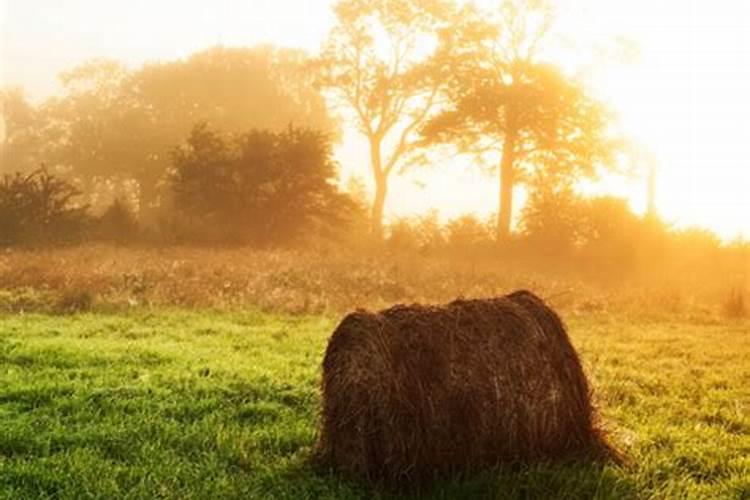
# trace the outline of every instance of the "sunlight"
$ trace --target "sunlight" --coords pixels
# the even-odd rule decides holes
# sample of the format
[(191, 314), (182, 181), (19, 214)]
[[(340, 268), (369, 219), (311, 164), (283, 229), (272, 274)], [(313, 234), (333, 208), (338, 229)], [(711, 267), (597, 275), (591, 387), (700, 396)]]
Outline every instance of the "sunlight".
[[(565, 44), (552, 52), (553, 59), (571, 71), (583, 69), (589, 73), (592, 86), (615, 110), (627, 135), (654, 154), (658, 165), (656, 197), (658, 211), (666, 220), (679, 226), (696, 225), (712, 229), (727, 239), (750, 235), (750, 201), (746, 194), (750, 181), (750, 163), (747, 158), (748, 128), (746, 118), (750, 113), (750, 99), (746, 96), (750, 83), (750, 33), (746, 30), (750, 17), (750, 5), (729, 0), (717, 3), (672, 1), (654, 3), (647, 0), (627, 1), (563, 1), (558, 4), (561, 17), (561, 31), (574, 34), (575, 40), (568, 36)], [(646, 179), (605, 176), (598, 185), (586, 187), (585, 192), (613, 193), (628, 198), (636, 211), (645, 211)], [(488, 190), (480, 180), (465, 184), (464, 203), (452, 204), (450, 213), (472, 211), (487, 214), (493, 209), (476, 198), (476, 193), (495, 194), (496, 190)], [(603, 55), (594, 48), (613, 48), (606, 41), (618, 37), (633, 44), (638, 53), (634, 61), (616, 61), (617, 51)], [(496, 0), (476, 0), (487, 8), (498, 4)], [(600, 55), (599, 61), (586, 56), (586, 52)]]
[[(650, 21), (630, 18), (614, 7), (608, 20), (599, 20), (604, 26), (616, 18), (621, 23), (623, 31), (641, 45), (639, 63), (618, 67), (608, 67), (596, 81), (596, 87), (618, 110), (627, 133), (654, 153), (658, 163), (657, 206), (664, 217), (681, 225), (694, 224), (712, 228), (726, 238), (750, 234), (750, 208), (745, 188), (750, 184), (746, 146), (747, 132), (746, 117), (750, 111), (746, 90), (750, 84), (750, 36), (745, 29), (750, 13), (750, 6), (735, 2), (682, 2), (665, 4), (647, 3), (652, 15)], [(633, 5), (632, 12), (643, 12), (647, 5), (643, 1), (640, 9)]]
[(504, 498), (750, 498), (750, 275), (750, 97), (750, 2), (724, 0), (0, 0), (0, 499), (95, 498)]
[[(657, 162), (656, 201), (658, 211), (665, 220), (680, 227), (695, 225), (711, 228), (726, 239), (750, 235), (750, 202), (745, 193), (750, 180), (746, 148), (747, 134), (746, 117), (750, 112), (746, 89), (750, 87), (750, 36), (744, 28), (750, 15), (750, 6), (727, 1), (709, 5), (701, 2), (638, 2), (563, 2), (561, 31), (575, 34), (576, 39), (552, 51), (552, 57), (569, 71), (585, 70), (592, 87), (618, 114), (623, 130), (640, 147), (652, 152)], [(390, 216), (420, 214), (436, 207), (445, 219), (472, 211), (486, 218), (494, 211), (497, 189), (493, 181), (476, 172), (463, 159), (448, 167), (416, 171), (394, 182)], [(585, 185), (584, 192), (610, 193), (630, 199), (632, 208), (641, 213), (645, 210), (647, 182), (642, 165), (635, 165), (636, 177), (605, 175), (598, 183)], [(342, 147), (340, 157), (348, 175), (361, 175), (363, 166), (356, 152), (363, 146), (353, 133)], [(617, 46), (607, 42), (614, 37), (622, 40), (636, 55), (628, 54), (620, 60)], [(495, 0), (477, 0), (481, 6), (497, 5)]]
[[(750, 35), (746, 29), (750, 15), (750, 5), (730, 0), (709, 3), (696, 1), (564, 1), (558, 4), (562, 15), (561, 30), (575, 35), (553, 50), (556, 60), (570, 70), (588, 68), (592, 87), (616, 109), (626, 133), (658, 158), (657, 205), (664, 219), (682, 226), (694, 224), (712, 228), (726, 238), (750, 234), (750, 205), (744, 189), (750, 182), (746, 148), (747, 134), (746, 117), (750, 111), (746, 90), (750, 85)], [(77, 0), (62, 4), (40, 0), (21, 2), (0, 1), (5, 15), (0, 80), (6, 84), (23, 84), (36, 99), (58, 92), (56, 73), (93, 57), (112, 57), (133, 65), (148, 61), (182, 57), (204, 47), (219, 44), (234, 46), (266, 42), (318, 51), (333, 18), (328, 7), (299, 0), (239, 2), (224, 0), (210, 5), (194, 2), (163, 1), (156, 4), (140, 0), (124, 4)], [(487, 215), (495, 210), (497, 191), (492, 180), (469, 172), (455, 176), (451, 171), (464, 170), (463, 161), (453, 169), (442, 166), (413, 172), (394, 181), (387, 213), (391, 216), (412, 214), (436, 207), (446, 219), (466, 211)], [(356, 134), (348, 134), (338, 153), (345, 179), (355, 174), (370, 183)], [(605, 178), (596, 190), (627, 196), (635, 209), (641, 209), (645, 180)], [(621, 61), (605, 50), (608, 40), (620, 37), (639, 49), (634, 62)], [(163, 23), (179, 4), (181, 13), (178, 22)], [(498, 5), (495, 0), (476, 0), (484, 6)]]

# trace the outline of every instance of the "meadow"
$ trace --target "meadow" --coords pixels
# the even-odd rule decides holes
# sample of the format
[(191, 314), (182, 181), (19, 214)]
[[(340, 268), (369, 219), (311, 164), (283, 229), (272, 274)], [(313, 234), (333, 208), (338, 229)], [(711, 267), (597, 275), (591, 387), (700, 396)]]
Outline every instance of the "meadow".
[[(359, 307), (378, 309), (397, 303), (444, 303), (459, 297), (491, 297), (521, 288), (530, 288), (560, 311), (574, 315), (609, 312), (642, 318), (695, 321), (715, 320), (726, 316), (727, 305), (733, 305), (733, 316), (747, 316), (744, 297), (750, 289), (750, 255), (743, 247), (718, 253), (714, 248), (702, 251), (688, 245), (679, 255), (631, 268), (618, 264), (591, 267), (591, 262), (547, 261), (538, 258), (524, 259), (516, 253), (502, 254), (496, 249), (463, 249), (456, 254), (440, 255), (413, 249), (340, 245), (312, 246), (304, 250), (263, 250), (247, 248), (149, 247), (92, 244), (43, 250), (6, 249), (0, 252), (0, 313), (25, 313), (126, 312), (139, 309), (170, 308), (230, 311), (250, 308), (273, 313), (338, 315)], [(732, 300), (735, 290), (741, 293), (737, 304)]]
[[(95, 312), (66, 315), (5, 313), (0, 319), (0, 498), (359, 498), (395, 496), (389, 493), (377, 494), (309, 463), (319, 408), (320, 365), (327, 339), (338, 319), (337, 314), (285, 314), (255, 311), (189, 311), (183, 308), (140, 308), (129, 311)], [(437, 485), (425, 498), (750, 498), (750, 325), (748, 321), (639, 319), (623, 314), (593, 312), (567, 315), (571, 337), (590, 376), (601, 415), (614, 441), (628, 455), (627, 465), (548, 464), (502, 469), (467, 481)]]
[[(386, 498), (491, 499), (750, 499), (750, 252), (746, 164), (747, 73), (749, 3), (514, 0), (278, 0), (271, 2), (198, 2), (74, 2), (0, 0), (3, 70), (0, 80), (0, 499), (331, 499)], [(322, 365), (329, 338), (343, 316), (354, 310), (504, 296), (516, 290), (531, 290), (564, 319), (590, 384), (599, 422), (593, 417), (579, 365), (554, 314), (527, 295), (448, 308), (395, 308), (394, 320), (359, 316), (340, 330), (326, 362), (325, 397), (321, 400)], [(479, 476), (455, 477), (414, 492), (421, 476), (430, 481), (441, 467), (450, 472), (482, 470)], [(387, 491), (341, 475), (347, 468), (373, 482), (411, 483), (412, 491)]]
[(629, 459), (624, 466), (575, 463), (509, 467), (466, 481), (439, 485), (422, 496), (441, 498), (750, 498), (750, 325), (743, 302), (728, 316), (725, 300), (737, 274), (717, 272), (721, 263), (702, 276), (687, 271), (700, 268), (684, 262), (680, 272), (651, 268), (626, 280), (594, 279), (575, 269), (470, 255), (454, 258), (389, 251), (359, 253), (335, 247), (300, 251), (229, 249), (119, 247), (91, 245), (47, 250), (6, 250), (0, 257), (0, 498), (369, 498), (377, 493), (310, 464), (320, 406), (320, 367), (327, 340), (343, 313), (357, 307), (376, 309), (396, 303), (449, 301), (456, 297), (489, 297), (528, 287), (549, 301), (563, 316), (591, 380), (606, 428)]

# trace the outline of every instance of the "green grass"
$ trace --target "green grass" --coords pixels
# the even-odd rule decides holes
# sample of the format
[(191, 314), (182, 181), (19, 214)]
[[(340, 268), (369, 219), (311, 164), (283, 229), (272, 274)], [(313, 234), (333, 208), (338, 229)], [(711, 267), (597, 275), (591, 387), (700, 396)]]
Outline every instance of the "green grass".
[[(307, 462), (315, 437), (320, 362), (335, 318), (278, 316), (255, 313), (211, 313), (166, 311), (125, 315), (94, 314), (63, 317), (36, 315), (0, 317), (0, 498), (362, 498), (374, 493), (325, 471), (313, 471)], [(613, 438), (632, 461), (624, 467), (571, 464), (545, 465), (496, 471), (464, 483), (439, 485), (429, 496), (443, 498), (750, 498), (750, 323), (647, 323), (606, 316), (574, 318), (569, 323), (572, 339), (582, 355)]]

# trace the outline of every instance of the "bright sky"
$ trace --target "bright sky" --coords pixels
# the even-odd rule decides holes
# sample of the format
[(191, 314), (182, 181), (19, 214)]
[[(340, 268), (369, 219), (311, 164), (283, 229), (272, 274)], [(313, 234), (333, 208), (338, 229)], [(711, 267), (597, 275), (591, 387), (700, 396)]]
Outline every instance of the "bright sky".
[[(584, 42), (597, 42), (619, 35), (629, 36), (641, 49), (640, 61), (631, 65), (607, 64), (598, 74), (594, 86), (619, 111), (626, 131), (652, 151), (658, 160), (657, 205), (663, 217), (680, 225), (695, 224), (711, 228), (727, 238), (750, 233), (750, 159), (747, 145), (750, 141), (750, 3), (742, 0), (566, 0), (576, 7), (564, 19), (565, 27)], [(93, 57), (116, 58), (134, 66), (148, 60), (173, 59), (213, 45), (251, 45), (266, 42), (316, 51), (333, 21), (328, 0), (64, 0), (0, 0), (0, 84), (23, 85), (31, 98), (41, 99), (58, 91), (56, 74)], [(421, 170), (395, 182), (389, 193), (389, 214), (411, 214), (438, 207), (444, 217), (471, 211), (488, 214), (495, 210), (498, 193), (496, 182), (473, 168), (456, 164)], [(356, 174), (369, 181), (366, 150), (353, 132), (348, 132), (338, 155), (347, 175)], [(628, 197), (636, 210), (644, 209), (646, 180), (604, 179), (596, 189)]]

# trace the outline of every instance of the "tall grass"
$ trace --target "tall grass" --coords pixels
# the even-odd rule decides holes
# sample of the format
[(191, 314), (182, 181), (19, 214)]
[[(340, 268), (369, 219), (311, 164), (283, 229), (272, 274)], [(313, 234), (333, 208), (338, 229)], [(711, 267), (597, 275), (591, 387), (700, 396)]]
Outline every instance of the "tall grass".
[(148, 307), (185, 307), (229, 310), (249, 308), (288, 313), (340, 312), (360, 307), (378, 308), (400, 302), (446, 302), (458, 297), (489, 297), (520, 288), (531, 289), (565, 312), (615, 311), (649, 314), (710, 317), (723, 314), (729, 291), (750, 289), (750, 284), (741, 267), (730, 268), (717, 262), (715, 268), (691, 264), (668, 270), (659, 265), (650, 272), (640, 272), (616, 277), (590, 275), (564, 265), (551, 266), (532, 261), (488, 255), (422, 255), (412, 252), (389, 252), (381, 248), (358, 251), (329, 248), (298, 250), (213, 249), (181, 247), (141, 248), (94, 245), (50, 250), (7, 250), (0, 255), (0, 312), (58, 312), (88, 310), (118, 310)]

